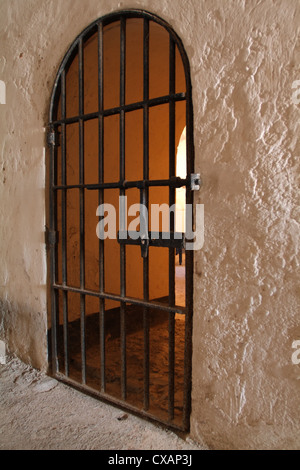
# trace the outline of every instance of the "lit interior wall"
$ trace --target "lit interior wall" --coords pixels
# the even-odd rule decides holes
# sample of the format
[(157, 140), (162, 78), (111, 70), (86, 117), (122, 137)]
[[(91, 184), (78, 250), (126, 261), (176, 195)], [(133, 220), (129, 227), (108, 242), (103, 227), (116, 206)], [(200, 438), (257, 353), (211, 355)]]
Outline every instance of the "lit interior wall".
[[(149, 179), (169, 179), (169, 104), (149, 109)], [(143, 101), (143, 22), (135, 19), (129, 19), (126, 28), (126, 84), (125, 103)], [(169, 35), (165, 29), (151, 22), (149, 41), (149, 98), (167, 95), (169, 91)], [(120, 24), (106, 26), (104, 33), (104, 109), (119, 106), (120, 72)], [(98, 197), (98, 191), (85, 191), (85, 285), (87, 289), (99, 291), (99, 241), (96, 234)], [(143, 110), (126, 113), (125, 124), (125, 179), (131, 181), (143, 179)], [(75, 189), (67, 191), (67, 284), (76, 287), (80, 287), (80, 249), (79, 190)], [(86, 44), (84, 48), (84, 113), (92, 113), (98, 110), (98, 38), (95, 34)], [(119, 182), (119, 148), (120, 144), (119, 115), (104, 117), (104, 182)], [(168, 296), (169, 284), (169, 250), (165, 248), (149, 248), (149, 291), (150, 299), (156, 299)], [(98, 119), (84, 122), (84, 160), (85, 184), (98, 183)], [(143, 299), (143, 263), (140, 246), (126, 246), (126, 295)], [(120, 249), (117, 240), (107, 238), (104, 243), (105, 275), (105, 291), (120, 295)], [(77, 123), (67, 126), (66, 147), (67, 171), (67, 184), (79, 184), (79, 127)], [(70, 117), (78, 114), (78, 57), (76, 56), (67, 72), (66, 79), (66, 116)], [(151, 204), (168, 204), (169, 198), (168, 187), (149, 188), (149, 228), (151, 231)], [(185, 102), (176, 104), (176, 125), (175, 148), (178, 144), (185, 124)], [(185, 92), (185, 77), (180, 54), (176, 48), (176, 92)], [(117, 230), (119, 217), (119, 189), (104, 190), (104, 202), (116, 208)], [(79, 296), (72, 296), (69, 302), (69, 320), (79, 317)], [(128, 208), (133, 204), (140, 204), (140, 191), (134, 188), (126, 191)], [(62, 257), (60, 236), (58, 250), (58, 277), (61, 282)], [(89, 303), (87, 314), (95, 312), (99, 308), (97, 298)], [(61, 232), (61, 195), (58, 199), (58, 231)], [(58, 154), (58, 185), (61, 181), (60, 166), (60, 148)], [(115, 308), (115, 302), (106, 300), (106, 309)], [(127, 217), (129, 225), (139, 214)]]

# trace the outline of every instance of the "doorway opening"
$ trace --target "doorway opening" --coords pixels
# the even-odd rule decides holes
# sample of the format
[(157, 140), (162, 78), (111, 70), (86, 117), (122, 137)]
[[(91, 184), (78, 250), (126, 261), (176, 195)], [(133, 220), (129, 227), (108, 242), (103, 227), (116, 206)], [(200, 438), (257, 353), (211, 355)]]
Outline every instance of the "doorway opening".
[[(64, 58), (56, 78), (51, 100), (48, 141), (50, 148), (49, 183), (49, 244), (51, 319), (49, 327), (51, 339), (49, 344), (52, 374), (57, 378), (83, 391), (180, 430), (188, 430), (190, 409), (193, 285), (193, 252), (184, 250), (184, 206), (193, 202), (189, 176), (193, 171), (193, 133), (191, 89), (188, 60), (181, 41), (171, 27), (161, 19), (145, 11), (129, 10), (108, 15), (94, 22), (77, 37)], [(97, 226), (107, 214), (107, 207), (100, 218), (98, 208), (104, 204), (113, 208), (116, 222), (116, 236), (97, 236)], [(176, 202), (176, 210), (168, 212), (168, 225), (159, 212), (156, 218), (151, 207), (173, 206)], [(125, 237), (120, 202), (126, 196), (128, 230)]]

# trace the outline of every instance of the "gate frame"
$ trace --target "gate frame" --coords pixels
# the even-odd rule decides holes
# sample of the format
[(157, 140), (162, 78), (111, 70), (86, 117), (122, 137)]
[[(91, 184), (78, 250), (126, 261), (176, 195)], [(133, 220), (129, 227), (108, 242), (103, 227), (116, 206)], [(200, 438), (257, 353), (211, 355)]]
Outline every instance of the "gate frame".
[[(57, 247), (58, 235), (56, 230), (57, 190), (62, 190), (62, 207), (66, 196), (67, 184), (58, 187), (55, 180), (56, 170), (57, 145), (62, 145), (62, 155), (65, 150), (65, 127), (68, 123), (79, 122), (80, 184), (71, 186), (80, 190), (80, 206), (84, 206), (84, 189), (99, 189), (99, 204), (103, 203), (103, 188), (110, 187), (119, 188), (121, 196), (125, 194), (125, 175), (115, 184), (99, 182), (97, 187), (90, 188), (84, 184), (82, 167), (84, 164), (83, 121), (99, 118), (99, 136), (103, 135), (103, 120), (105, 115), (120, 114), (120, 143), (124, 137), (125, 115), (127, 110), (144, 109), (144, 147), (150, 143), (147, 136), (149, 107), (169, 102), (170, 113), (169, 134), (173, 139), (175, 102), (186, 100), (186, 132), (187, 176), (194, 172), (194, 148), (192, 90), (189, 61), (182, 42), (171, 26), (165, 21), (154, 14), (144, 10), (128, 9), (111, 13), (97, 19), (82, 31), (75, 39), (62, 60), (55, 79), (50, 102), (48, 130), (48, 143), (50, 150), (47, 184), (49, 185), (47, 220), (48, 272), (48, 309), (51, 313), (51, 326), (48, 332), (49, 374), (61, 381), (83, 392), (148, 419), (153, 420), (175, 430), (189, 432), (191, 406), (193, 289), (193, 251), (186, 251), (186, 307), (174, 308), (174, 288), (170, 295), (171, 305), (149, 301), (147, 289), (144, 281), (144, 300), (126, 297), (122, 284), (122, 271), (121, 274), (121, 291), (119, 295), (105, 293), (103, 283), (104, 271), (100, 240), (99, 244), (100, 264), (99, 274), (100, 292), (95, 293), (84, 288), (84, 245), (81, 237), (80, 260), (80, 289), (67, 286), (66, 271), (62, 273), (62, 285), (56, 284), (57, 274)], [(58, 317), (57, 312), (57, 299), (59, 289), (62, 293), (65, 300), (68, 291), (79, 293), (81, 300), (81, 326), (82, 354), (85, 355), (85, 312), (84, 301), (86, 294), (99, 297), (101, 330), (103, 336), (100, 340), (100, 346), (105, 348), (104, 333), (104, 298), (120, 302), (121, 324), (124, 319), (121, 308), (128, 303), (142, 306), (144, 310), (144, 333), (146, 328), (145, 344), (147, 349), (147, 327), (146, 314), (149, 307), (162, 309), (169, 312), (169, 333), (174, 335), (174, 321), (175, 313), (185, 314), (184, 384), (183, 417), (181, 427), (174, 423), (174, 372), (173, 379), (169, 377), (169, 417), (167, 421), (161, 419), (146, 411), (149, 404), (149, 392), (144, 394), (144, 410), (126, 403), (126, 332), (124, 326), (121, 341), (121, 348), (125, 353), (125, 364), (122, 360), (122, 378), (121, 382), (122, 400), (105, 393), (105, 365), (102, 360), (106, 356), (101, 353), (101, 363), (102, 384), (100, 392), (88, 386), (85, 381), (85, 365), (82, 366), (82, 384), (68, 377), (68, 358), (66, 358), (65, 373), (59, 371), (57, 344)], [(144, 97), (142, 102), (125, 105), (125, 22), (131, 18), (141, 18), (144, 22)], [(149, 95), (145, 89), (149, 89), (149, 64), (145, 56), (145, 47), (149, 59), (149, 40), (146, 35), (150, 20), (165, 28), (170, 37), (170, 95), (149, 100)], [(103, 76), (101, 44), (104, 26), (120, 20), (121, 38), (121, 69), (120, 106), (110, 110), (103, 110)], [(97, 113), (84, 114), (83, 99), (83, 43), (96, 33), (98, 34), (98, 65), (99, 105)], [(65, 118), (65, 98), (62, 99), (62, 119), (56, 120), (60, 96), (65, 96), (65, 84), (66, 70), (78, 53), (79, 63), (79, 116)], [(186, 93), (175, 94), (175, 44), (178, 48), (184, 69), (186, 84)], [(168, 185), (170, 202), (174, 201), (176, 185), (170, 184), (171, 179), (157, 182), (154, 186)], [(67, 305), (64, 300), (63, 312), (64, 346), (67, 351)], [(193, 204), (193, 194), (187, 177), (180, 186), (186, 186), (186, 204)], [(149, 388), (149, 363), (144, 376), (144, 388)], [(144, 182), (148, 180), (147, 169), (145, 165), (145, 154), (148, 150), (144, 148)], [(141, 193), (147, 205), (147, 191), (145, 183)], [(62, 140), (60, 144), (56, 127), (62, 126)], [(103, 147), (99, 137), (99, 162), (103, 155)], [(80, 223), (84, 228), (84, 215), (80, 210)], [(172, 350), (169, 349), (169, 359), (172, 363)], [(148, 267), (144, 257), (144, 274)], [(125, 157), (124, 152), (120, 157), (120, 163)], [(148, 326), (148, 353), (149, 351), (149, 324)], [(145, 77), (148, 77), (148, 82), (145, 87)], [(65, 233), (62, 239), (62, 245), (66, 243), (64, 239)], [(66, 218), (66, 210), (61, 216)]]

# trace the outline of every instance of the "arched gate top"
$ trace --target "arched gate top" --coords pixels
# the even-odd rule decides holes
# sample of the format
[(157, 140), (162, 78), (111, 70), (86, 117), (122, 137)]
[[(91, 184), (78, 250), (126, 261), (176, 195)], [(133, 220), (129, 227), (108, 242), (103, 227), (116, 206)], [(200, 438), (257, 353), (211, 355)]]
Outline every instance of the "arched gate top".
[(191, 86), (189, 60), (182, 42), (180, 38), (174, 30), (165, 20), (154, 14), (145, 10), (132, 9), (128, 9), (111, 13), (99, 18), (88, 26), (78, 35), (69, 48), (62, 61), (56, 76), (51, 96), (49, 116), (49, 124), (51, 125), (55, 119), (56, 110), (59, 98), (61, 85), (60, 83), (62, 74), (69, 66), (72, 62), (74, 58), (78, 53), (78, 47), (81, 43), (83, 44), (95, 34), (101, 35), (104, 27), (115, 22), (128, 19), (138, 18), (143, 19), (147, 22), (154, 22), (166, 29), (174, 43), (177, 46), (180, 53), (185, 74), (186, 84), (186, 97), (188, 102), (191, 97)]

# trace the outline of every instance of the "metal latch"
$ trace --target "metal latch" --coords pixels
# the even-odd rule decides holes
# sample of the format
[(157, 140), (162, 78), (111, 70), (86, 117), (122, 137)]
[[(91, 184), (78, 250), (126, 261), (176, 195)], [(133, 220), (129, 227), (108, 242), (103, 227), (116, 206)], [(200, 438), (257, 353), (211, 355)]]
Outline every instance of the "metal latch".
[(192, 191), (196, 191), (200, 190), (201, 185), (202, 187), (202, 183), (199, 172), (196, 174), (191, 174), (190, 177), (190, 188)]
[(117, 237), (118, 243), (125, 245), (137, 245), (141, 247), (141, 256), (145, 259), (148, 255), (148, 251), (149, 247), (159, 247), (172, 248), (176, 249), (176, 254), (180, 254), (179, 255), (180, 262), (182, 262), (182, 252), (184, 248), (184, 233), (180, 232), (150, 232), (146, 235), (141, 235), (137, 232), (131, 231), (119, 231)]
[(56, 231), (50, 230), (47, 228), (46, 227), (45, 236), (46, 245), (52, 247), (50, 246), (54, 246), (57, 242), (58, 244), (58, 232)]
[(141, 248), (141, 255), (143, 258), (147, 258), (148, 257), (149, 239), (144, 236), (141, 236), (140, 240)]

